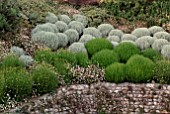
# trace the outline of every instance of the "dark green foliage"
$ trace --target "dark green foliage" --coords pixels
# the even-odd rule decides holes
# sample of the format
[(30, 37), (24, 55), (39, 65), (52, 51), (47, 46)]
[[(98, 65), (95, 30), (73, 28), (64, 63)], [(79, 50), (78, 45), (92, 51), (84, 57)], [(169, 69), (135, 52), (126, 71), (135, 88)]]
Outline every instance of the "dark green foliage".
[(88, 54), (87, 53), (83, 53), (79, 52), (80, 53), (75, 53), (76, 57), (77, 65), (84, 67), (87, 67), (90, 63), (90, 59), (89, 61)]
[(2, 62), (2, 66), (3, 68), (10, 67), (20, 67), (24, 66), (22, 62), (18, 60), (20, 59), (16, 56), (14, 55), (9, 55), (7, 56), (6, 56)]
[(3, 101), (5, 93), (5, 80), (3, 75), (1, 73), (0, 76), (0, 103)]
[(20, 29), (19, 25), (20, 26), (19, 8), (19, 6), (17, 0), (1, 0), (0, 3), (0, 38), (6, 38), (4, 37), (5, 35), (6, 34), (10, 32), (10, 34), (13, 33), (11, 34), (15, 34), (15, 32), (16, 32)]
[(44, 62), (51, 64), (53, 64), (56, 57), (56, 54), (53, 52), (49, 50), (39, 50), (41, 51), (37, 51), (35, 54), (35, 57), (34, 57), (36, 61), (41, 62), (39, 63)]
[(168, 60), (159, 60), (161, 61), (157, 61), (154, 69), (154, 77), (155, 75), (154, 79), (155, 78), (157, 82), (165, 84), (170, 84), (170, 61)]
[(154, 61), (161, 56), (160, 53), (155, 50), (151, 48), (147, 48), (149, 49), (145, 49), (145, 50), (141, 52), (142, 55)]
[(119, 45), (114, 48), (114, 51), (119, 55), (120, 59), (121, 62), (125, 62), (133, 55), (141, 53), (140, 52), (140, 51), (137, 47), (137, 46), (129, 42), (123, 42), (125, 43), (120, 43)]
[(139, 55), (135, 55), (133, 56), (127, 61), (126, 68), (127, 80), (131, 82), (138, 83), (147, 83), (147, 82), (152, 80), (153, 78), (153, 70), (155, 65), (152, 61), (152, 60), (149, 59), (144, 57), (144, 56)]
[(100, 51), (94, 54), (91, 59), (94, 64), (99, 64), (100, 67), (106, 67), (111, 64), (115, 62), (118, 62), (119, 60), (118, 56), (113, 50), (109, 50), (105, 49), (105, 50)]
[(26, 98), (25, 97), (30, 95), (32, 91), (32, 81), (27, 72), (25, 69), (13, 67), (14, 68), (8, 67), (10, 68), (4, 69), (2, 73), (5, 79), (6, 90), (6, 94), (7, 92), (11, 97), (16, 99), (17, 100), (21, 100), (22, 98)]
[(94, 54), (104, 49), (113, 49), (112, 43), (105, 39), (99, 38), (91, 40), (85, 44), (85, 46), (90, 57)]
[(56, 88), (58, 84), (57, 76), (56, 75), (48, 66), (40, 65), (38, 66), (34, 69), (33, 69), (31, 74), (32, 76), (34, 86), (33, 86), (36, 92), (40, 94), (42, 94), (46, 93), (51, 92), (56, 89)]
[(112, 64), (107, 67), (106, 66), (105, 73), (105, 80), (111, 82), (117, 83), (121, 83), (121, 82), (125, 81), (126, 77), (125, 70), (125, 64), (119, 63), (114, 63)]

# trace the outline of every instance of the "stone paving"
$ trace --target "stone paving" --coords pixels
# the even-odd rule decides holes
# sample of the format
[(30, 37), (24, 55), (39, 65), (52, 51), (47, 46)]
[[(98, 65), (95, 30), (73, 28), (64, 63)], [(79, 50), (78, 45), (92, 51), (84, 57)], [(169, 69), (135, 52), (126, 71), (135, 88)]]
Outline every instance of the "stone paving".
[(102, 82), (103, 83), (99, 83), (88, 85), (71, 85), (66, 87), (62, 87), (57, 89), (56, 93), (51, 94), (47, 94), (43, 96), (36, 99), (30, 101), (22, 106), (12, 110), (9, 112), (18, 112), (21, 114), (29, 113), (30, 114), (39, 114), (43, 113), (50, 114), (142, 114), (155, 114), (170, 113), (170, 85), (164, 85), (152, 83), (144, 84), (138, 84), (126, 83), (118, 84)]

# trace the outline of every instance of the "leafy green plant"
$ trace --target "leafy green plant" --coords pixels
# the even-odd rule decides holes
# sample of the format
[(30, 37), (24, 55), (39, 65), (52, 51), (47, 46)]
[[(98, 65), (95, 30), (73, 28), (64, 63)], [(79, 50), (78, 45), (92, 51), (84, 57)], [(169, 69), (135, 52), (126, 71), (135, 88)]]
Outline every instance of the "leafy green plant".
[(78, 52), (80, 53), (75, 53), (77, 62), (77, 65), (84, 67), (86, 67), (91, 63), (88, 57), (88, 54), (86, 53)]
[(141, 53), (142, 55), (154, 61), (161, 56), (159, 52), (151, 48), (150, 48), (143, 50)]
[(98, 39), (94, 39), (89, 41), (85, 44), (85, 46), (90, 57), (97, 52), (98, 52), (104, 49), (113, 49), (112, 43), (105, 39), (97, 38)]
[(153, 78), (153, 74), (154, 76), (153, 72), (155, 65), (152, 60), (149, 59), (144, 57), (144, 56), (139, 55), (135, 55), (133, 56), (128, 60), (126, 64), (126, 68), (127, 80), (131, 82), (138, 83), (147, 83), (147, 82), (152, 80)]
[(3, 100), (5, 95), (5, 80), (3, 75), (1, 73), (0, 76), (0, 104)]
[(120, 59), (120, 61), (125, 62), (132, 56), (136, 54), (139, 54), (140, 52), (140, 50), (136, 47), (137, 46), (133, 44), (128, 42), (125, 42), (121, 43), (117, 46), (114, 48), (114, 51), (119, 55)]
[(105, 80), (111, 82), (117, 83), (121, 83), (121, 82), (125, 81), (126, 77), (126, 75), (125, 68), (126, 68), (125, 64), (119, 63), (114, 63), (112, 64), (107, 67), (106, 66), (105, 73)]
[(109, 50), (105, 49), (103, 50), (102, 50), (94, 54), (91, 59), (94, 64), (99, 64), (100, 67), (106, 67), (111, 64), (115, 62), (118, 62), (119, 60), (118, 56), (113, 50)]

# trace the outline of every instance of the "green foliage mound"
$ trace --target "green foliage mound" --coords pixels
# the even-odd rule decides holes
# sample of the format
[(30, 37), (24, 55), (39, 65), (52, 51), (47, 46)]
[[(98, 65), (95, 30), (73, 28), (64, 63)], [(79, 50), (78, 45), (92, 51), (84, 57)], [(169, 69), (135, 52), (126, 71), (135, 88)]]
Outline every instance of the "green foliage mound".
[(40, 94), (42, 94), (46, 93), (51, 92), (56, 89), (56, 88), (58, 84), (57, 76), (56, 75), (48, 66), (43, 65), (39, 65), (34, 69), (33, 69), (31, 74), (32, 76), (34, 86), (33, 86), (36, 92)]
[(91, 59), (94, 64), (99, 64), (100, 67), (106, 67), (111, 64), (115, 62), (118, 62), (119, 60), (118, 56), (113, 50), (109, 50), (105, 49), (106, 50), (102, 50), (94, 54)]
[(112, 43), (105, 39), (101, 39), (97, 38), (99, 39), (95, 39), (88, 41), (85, 45), (85, 46), (90, 57), (97, 52), (98, 52), (104, 49), (113, 49)]
[(1, 73), (0, 76), (0, 103), (3, 101), (5, 93), (5, 80), (3, 75)]
[(105, 73), (105, 80), (111, 82), (117, 83), (121, 83), (121, 82), (125, 81), (126, 77), (125, 70), (126, 66), (125, 68), (125, 64), (119, 63), (114, 63), (112, 64), (107, 67), (106, 66)]
[(153, 70), (155, 66), (156, 65), (152, 62), (153, 61), (149, 59), (144, 57), (144, 56), (139, 55), (135, 55), (133, 56), (127, 61), (126, 68), (127, 80), (131, 82), (138, 83), (147, 83), (147, 82), (152, 80), (153, 78)]
[(159, 52), (151, 48), (150, 48), (143, 50), (141, 53), (142, 55), (154, 61), (155, 60), (161, 56)]
[(88, 57), (88, 54), (86, 53), (78, 52), (80, 53), (75, 53), (77, 64), (78, 65), (83, 67), (87, 67), (90, 63), (90, 61)]
[(155, 78), (157, 81), (157, 82), (165, 84), (170, 84), (170, 61), (168, 60), (159, 60), (161, 61), (157, 61), (154, 69), (154, 74)]
[(119, 55), (120, 59), (120, 61), (125, 62), (133, 55), (141, 53), (140, 52), (140, 50), (136, 47), (137, 46), (129, 42), (124, 42), (122, 43), (121, 43), (117, 46), (114, 48), (114, 51)]

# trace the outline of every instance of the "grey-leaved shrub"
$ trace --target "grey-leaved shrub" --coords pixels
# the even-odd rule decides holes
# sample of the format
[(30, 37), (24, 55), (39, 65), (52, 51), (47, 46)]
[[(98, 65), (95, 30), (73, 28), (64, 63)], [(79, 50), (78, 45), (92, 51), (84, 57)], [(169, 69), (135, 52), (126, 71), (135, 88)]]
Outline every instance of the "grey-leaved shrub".
[(66, 34), (62, 33), (58, 33), (55, 35), (57, 35), (59, 42), (59, 47), (66, 47), (68, 43), (68, 38)]
[(68, 26), (65, 22), (61, 21), (57, 21), (55, 24), (59, 31), (59, 32), (63, 32), (67, 30), (68, 28)]
[(48, 12), (46, 18), (45, 17), (46, 22), (53, 23), (53, 24), (58, 21), (58, 17), (54, 14), (50, 12)]
[(107, 37), (111, 30), (115, 29), (114, 28), (111, 24), (100, 24), (97, 29), (102, 33), (102, 37)]
[(80, 22), (85, 26), (83, 27), (86, 27), (88, 23), (88, 18), (85, 16), (78, 14), (74, 14), (73, 17), (74, 20)]
[(163, 32), (164, 30), (162, 27), (158, 26), (153, 26), (147, 29), (150, 31), (151, 35), (153, 35), (158, 32)]
[(130, 33), (133, 35), (134, 35), (138, 38), (144, 36), (150, 36), (150, 31), (146, 28), (138, 28), (134, 30)]
[(58, 17), (60, 21), (62, 21), (66, 23), (67, 24), (69, 24), (71, 21), (70, 17), (67, 15), (59, 15)]
[(18, 47), (16, 46), (12, 46), (10, 49), (10, 53), (14, 54), (18, 56), (24, 55), (25, 53), (23, 49), (23, 48)]
[(120, 44), (117, 42), (111, 41), (111, 42), (113, 46), (113, 48), (114, 48)]
[(152, 45), (152, 48), (158, 51), (159, 52), (160, 52), (163, 46), (169, 44), (169, 42), (165, 39), (156, 39)]
[(64, 34), (66, 34), (68, 39), (68, 41), (70, 44), (74, 42), (78, 41), (79, 37), (79, 33), (75, 30), (73, 29), (69, 29), (65, 31)]
[(72, 21), (68, 24), (68, 28), (70, 29), (74, 29), (80, 34), (78, 35), (82, 34), (84, 27), (84, 25), (80, 22), (76, 21)]
[(170, 60), (170, 45), (164, 45), (162, 48), (161, 53), (163, 56), (164, 57)]
[(120, 39), (124, 33), (120, 30), (118, 29), (114, 29), (109, 32), (109, 36), (118, 36)]
[(121, 38), (122, 41), (127, 40), (135, 41), (137, 38), (135, 35), (129, 34), (123, 34)]
[(158, 32), (154, 34), (154, 37), (158, 39), (165, 39), (169, 41), (170, 41), (170, 34), (166, 32)]
[(107, 39), (108, 40), (112, 42), (112, 41), (115, 42), (120, 42), (120, 38), (118, 36), (112, 35), (114, 36), (108, 36)]
[(21, 55), (19, 58), (19, 59), (25, 66), (29, 66), (33, 64), (34, 60), (31, 56), (25, 55)]
[(79, 42), (84, 43), (84, 44), (93, 39), (95, 39), (95, 37), (92, 37), (94, 36), (87, 34), (83, 34), (85, 35), (82, 35), (79, 41)]
[(84, 45), (84, 43), (76, 42), (72, 44), (68, 47), (68, 50), (71, 52), (77, 53), (78, 52), (87, 53), (87, 51)]
[(102, 38), (102, 35), (100, 31), (94, 27), (87, 27), (89, 28), (85, 28), (83, 31), (83, 34), (89, 34), (96, 38)]

